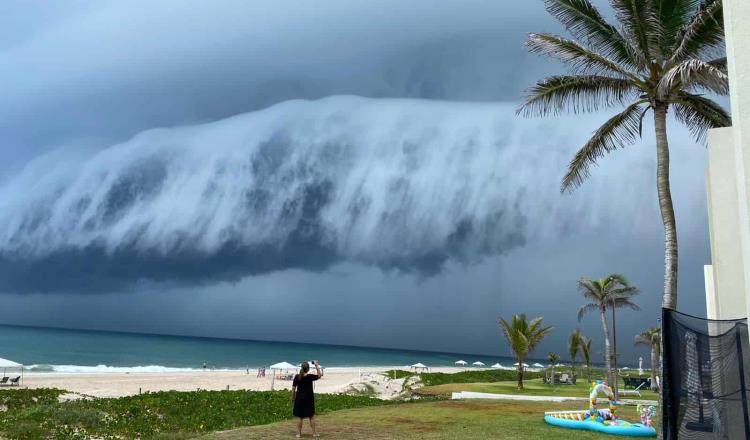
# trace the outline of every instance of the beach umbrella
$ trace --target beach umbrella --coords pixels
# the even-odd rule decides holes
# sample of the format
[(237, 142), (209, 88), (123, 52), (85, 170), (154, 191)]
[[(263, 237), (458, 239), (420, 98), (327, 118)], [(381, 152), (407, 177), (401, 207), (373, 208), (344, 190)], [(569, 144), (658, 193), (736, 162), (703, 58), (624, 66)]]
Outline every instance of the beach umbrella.
[(472, 365), (480, 367), (485, 365), (484, 363), (480, 361), (477, 361), (472, 364)]
[(273, 370), (284, 370), (295, 369), (299, 368), (297, 366), (287, 362), (280, 362), (270, 366), (269, 368)]
[(534, 362), (533, 367), (538, 368), (544, 368), (544, 365), (543, 365), (539, 363), (535, 363)]
[(463, 360), (458, 360), (460, 361), (456, 361), (455, 364), (458, 365), (464, 366), (467, 365), (467, 362)]
[(498, 363), (493, 364), (491, 367), (494, 368), (502, 368), (502, 365)]
[(299, 367), (287, 362), (280, 362), (270, 366), (269, 369), (272, 370), (272, 379), (271, 390), (273, 390), (274, 389), (275, 379), (276, 374), (275, 374), (274, 370), (278, 370), (280, 371), (292, 369), (295, 370)]

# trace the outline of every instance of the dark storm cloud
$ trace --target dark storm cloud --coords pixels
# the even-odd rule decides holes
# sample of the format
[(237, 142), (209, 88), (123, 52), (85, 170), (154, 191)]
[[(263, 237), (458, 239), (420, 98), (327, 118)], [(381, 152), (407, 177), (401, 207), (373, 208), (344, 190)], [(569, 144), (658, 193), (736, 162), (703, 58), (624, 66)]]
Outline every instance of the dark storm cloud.
[(25, 2), (11, 3), (12, 20), (39, 24), (8, 26), (17, 32), (5, 38), (3, 55), (0, 59), (0, 81), (14, 85), (1, 91), (0, 128), (4, 141), (0, 147), (8, 166), (17, 167), (46, 147), (83, 139), (119, 140), (147, 128), (217, 119), (294, 98), (318, 98), (334, 94), (354, 94), (366, 96), (485, 100), (514, 99), (526, 82), (523, 76), (540, 67), (540, 61), (525, 55), (521, 42), (541, 4), (521, 7), (514, 1), (511, 16), (503, 2), (477, 0), (467, 1), (357, 2), (333, 0), (322, 3), (289, 1), (253, 2), (228, 0), (220, 3), (192, 1), (81, 2), (57, 14), (44, 13), (48, 6)]

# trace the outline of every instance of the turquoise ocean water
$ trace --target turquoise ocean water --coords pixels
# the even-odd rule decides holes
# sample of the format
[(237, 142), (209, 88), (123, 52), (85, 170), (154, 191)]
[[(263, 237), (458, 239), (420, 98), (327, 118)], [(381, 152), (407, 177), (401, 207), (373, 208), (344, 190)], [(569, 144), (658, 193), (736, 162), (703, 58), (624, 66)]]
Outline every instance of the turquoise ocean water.
[(205, 361), (213, 369), (236, 369), (255, 368), (283, 361), (296, 364), (304, 360), (317, 359), (326, 367), (403, 366), (420, 362), (429, 366), (453, 366), (456, 360), (462, 359), (470, 363), (481, 361), (488, 366), (498, 362), (505, 367), (511, 367), (514, 361), (509, 358), (480, 355), (384, 349), (329, 345), (175, 336), (11, 326), (0, 325), (0, 357), (20, 362), (36, 371), (79, 372), (114, 371), (166, 371), (186, 369), (200, 369)]

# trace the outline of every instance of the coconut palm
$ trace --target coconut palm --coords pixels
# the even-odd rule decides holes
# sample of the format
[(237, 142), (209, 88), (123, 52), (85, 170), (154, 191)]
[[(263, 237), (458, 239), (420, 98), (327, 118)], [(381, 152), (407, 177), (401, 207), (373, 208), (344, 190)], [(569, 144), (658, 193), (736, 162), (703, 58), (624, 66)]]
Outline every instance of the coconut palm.
[(552, 326), (543, 326), (543, 318), (539, 317), (529, 321), (525, 314), (518, 314), (513, 316), (510, 322), (502, 318), (497, 319), (499, 324), (509, 345), (517, 360), (517, 386), (518, 390), (523, 390), (523, 374), (524, 370), (523, 363), (527, 356), (541, 341), (546, 336), (551, 332)]
[(550, 364), (552, 374), (551, 377), (551, 384), (555, 385), (555, 368), (558, 362), (559, 362), (560, 357), (557, 353), (550, 352), (548, 355), (548, 360)]
[(587, 369), (587, 381), (590, 382), (591, 380), (590, 374), (591, 360), (591, 339), (587, 337), (583, 336), (580, 348), (581, 348), (581, 353), (585, 364)]
[(580, 308), (578, 312), (579, 323), (588, 312), (598, 312), (601, 321), (605, 345), (604, 357), (605, 365), (605, 371), (609, 383), (614, 384), (611, 367), (613, 355), (611, 348), (609, 328), (606, 313), (607, 309), (611, 309), (614, 313), (615, 308), (628, 308), (632, 310), (640, 310), (639, 306), (632, 302), (632, 297), (639, 292), (638, 288), (630, 285), (627, 279), (621, 274), (615, 274), (596, 280), (588, 278), (581, 278), (578, 282), (578, 289), (589, 302)]
[(584, 337), (579, 328), (570, 333), (569, 340), (569, 353), (572, 363), (574, 377), (575, 373), (576, 360), (579, 353), (582, 349), (582, 345), (584, 341)]
[(661, 328), (657, 326), (642, 332), (635, 337), (635, 345), (641, 345), (650, 347), (651, 363), (651, 389), (655, 391), (659, 388), (655, 379), (657, 375), (661, 350)]
[(667, 133), (667, 112), (672, 109), (677, 120), (686, 126), (699, 143), (704, 141), (707, 129), (731, 125), (730, 115), (719, 105), (701, 93), (707, 92), (720, 95), (729, 93), (725, 57), (720, 59), (723, 43), (722, 0), (609, 0), (619, 25), (609, 24), (589, 0), (545, 0), (547, 11), (562, 23), (574, 39), (570, 39), (547, 33), (530, 33), (527, 45), (530, 51), (559, 59), (570, 68), (571, 74), (550, 77), (540, 81), (529, 90), (519, 112), (528, 115), (555, 115), (565, 111), (576, 113), (597, 111), (617, 106), (625, 106), (624, 110), (605, 122), (573, 157), (561, 184), (561, 191), (573, 190), (584, 182), (599, 159), (615, 150), (632, 144), (641, 136), (643, 119), (651, 110), (655, 127), (657, 192), (665, 236), (665, 251), (663, 307), (675, 309), (677, 298), (678, 250), (676, 224), (672, 201), (669, 174), (670, 160)]

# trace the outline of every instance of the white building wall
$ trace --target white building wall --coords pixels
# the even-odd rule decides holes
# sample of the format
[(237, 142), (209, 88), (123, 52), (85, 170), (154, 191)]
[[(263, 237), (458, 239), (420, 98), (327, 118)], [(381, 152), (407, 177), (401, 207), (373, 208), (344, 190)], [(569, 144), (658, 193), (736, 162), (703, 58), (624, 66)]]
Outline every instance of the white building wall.
[[(744, 274), (750, 274), (750, 197), (750, 129), (750, 0), (724, 0), (723, 4), (727, 49), (727, 53), (730, 88), (731, 110), (733, 121), (733, 139), (736, 163), (737, 190), (739, 214), (739, 236), (741, 244)], [(750, 303), (750, 291), (745, 284), (746, 312), (744, 316), (748, 316), (747, 307)], [(718, 295), (724, 298), (725, 292), (718, 291)]]
[(706, 298), (708, 319), (733, 319), (745, 317), (746, 310), (745, 289), (745, 268), (743, 264), (743, 253), (740, 241), (740, 222), (737, 181), (735, 170), (736, 166), (733, 137), (734, 133), (732, 127), (710, 130), (708, 138), (709, 148), (709, 160), (706, 183), (707, 187), (709, 230), (710, 234), (712, 265), (706, 267)]

